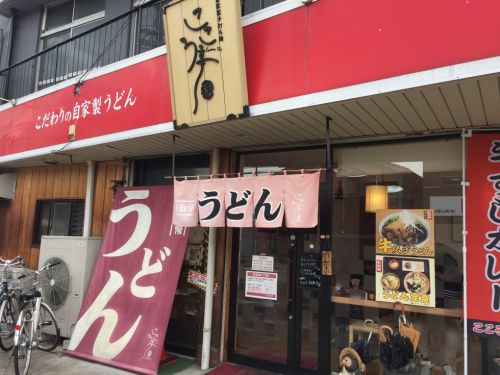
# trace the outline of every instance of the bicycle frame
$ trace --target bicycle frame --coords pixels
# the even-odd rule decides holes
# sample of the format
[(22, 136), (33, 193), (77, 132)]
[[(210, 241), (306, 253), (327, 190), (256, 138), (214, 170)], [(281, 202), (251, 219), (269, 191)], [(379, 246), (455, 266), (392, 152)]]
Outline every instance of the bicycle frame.
[[(33, 336), (36, 331), (36, 327), (38, 327), (38, 323), (41, 306), (41, 302), (42, 298), (41, 297), (37, 297), (34, 302), (35, 302), (35, 307), (29, 310), (33, 313), (30, 322), (30, 328), (29, 333), (30, 335), (29, 340), (31, 346), (34, 340)], [(24, 324), (27, 323), (24, 321), (25, 315), (24, 306), (21, 307), (21, 312), (18, 318), (15, 329), (14, 340), (14, 346), (19, 345), (20, 334)], [(26, 302), (29, 304), (33, 304), (33, 300)], [(34, 344), (36, 345), (36, 341)]]
[[(29, 335), (30, 335), (29, 340), (30, 345), (37, 344), (34, 340), (34, 335), (37, 331), (38, 324), (41, 308), (42, 298), (41, 296), (35, 298), (28, 301), (20, 307), (20, 312), (15, 329), (14, 342), (14, 347), (19, 345), (19, 341), (21, 332), (24, 324), (25, 314), (25, 307), (29, 304), (33, 305), (34, 302), (34, 309), (33, 307), (28, 310), (32, 313), (31, 320), (31, 325)], [(45, 270), (53, 266), (54, 265), (49, 264), (44, 267), (35, 273), (38, 275)], [(41, 288), (39, 284), (37, 285), (36, 290), (41, 292)]]

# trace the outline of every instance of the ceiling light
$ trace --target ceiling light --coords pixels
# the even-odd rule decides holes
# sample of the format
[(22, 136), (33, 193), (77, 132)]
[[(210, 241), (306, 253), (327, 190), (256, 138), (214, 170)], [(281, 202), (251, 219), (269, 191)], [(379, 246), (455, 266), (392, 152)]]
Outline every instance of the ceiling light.
[(398, 193), (404, 190), (403, 187), (402, 187), (398, 185), (390, 185), (386, 187), (388, 188), (387, 189), (389, 194), (394, 193)]

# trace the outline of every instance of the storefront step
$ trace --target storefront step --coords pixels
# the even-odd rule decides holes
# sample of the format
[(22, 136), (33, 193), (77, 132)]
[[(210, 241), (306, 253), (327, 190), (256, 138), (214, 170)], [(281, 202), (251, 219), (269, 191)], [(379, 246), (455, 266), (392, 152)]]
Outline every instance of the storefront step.
[(208, 375), (271, 375), (275, 373), (273, 373), (257, 370), (250, 368), (233, 364), (228, 363), (224, 363), (205, 374)]

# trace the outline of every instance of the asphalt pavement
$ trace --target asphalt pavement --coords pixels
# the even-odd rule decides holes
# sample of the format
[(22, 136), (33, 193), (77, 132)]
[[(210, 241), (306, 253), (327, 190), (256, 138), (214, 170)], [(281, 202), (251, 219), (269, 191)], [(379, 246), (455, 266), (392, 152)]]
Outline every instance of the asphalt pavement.
[[(39, 350), (34, 350), (32, 356), (29, 372), (29, 374), (40, 375), (52, 375), (56, 374), (75, 375), (127, 375), (132, 373), (81, 360), (65, 355), (62, 347), (58, 347), (52, 352), (47, 353)], [(10, 353), (0, 352), (0, 375), (15, 375), (13, 359)], [(194, 364), (175, 375), (200, 375), (204, 373), (198, 364)]]

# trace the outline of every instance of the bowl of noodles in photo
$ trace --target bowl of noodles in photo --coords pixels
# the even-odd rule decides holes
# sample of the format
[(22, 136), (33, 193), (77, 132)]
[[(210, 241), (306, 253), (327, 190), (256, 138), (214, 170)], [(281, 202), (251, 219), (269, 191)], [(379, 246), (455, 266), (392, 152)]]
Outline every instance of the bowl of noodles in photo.
[(430, 291), (430, 282), (428, 277), (424, 273), (420, 272), (410, 272), (405, 276), (403, 284), (407, 292), (411, 293), (415, 293), (419, 295), (426, 294)]
[(400, 279), (396, 274), (392, 273), (385, 273), (382, 277), (380, 281), (384, 289), (394, 291), (398, 290), (400, 286)]
[(431, 233), (431, 228), (428, 222), (421, 217), (403, 209), (402, 211), (386, 216), (381, 221), (378, 228), (380, 236), (387, 239), (394, 245), (398, 246), (411, 247), (416, 246), (417, 248), (422, 246), (429, 240)]

